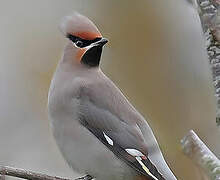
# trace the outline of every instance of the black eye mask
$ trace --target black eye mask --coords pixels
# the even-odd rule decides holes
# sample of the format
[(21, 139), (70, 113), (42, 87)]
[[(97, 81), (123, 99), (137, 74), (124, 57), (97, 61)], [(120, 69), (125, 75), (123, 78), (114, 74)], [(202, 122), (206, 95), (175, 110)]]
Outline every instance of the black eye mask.
[(92, 40), (86, 40), (76, 36), (69, 34), (68, 33), (67, 38), (70, 39), (77, 47), (82, 48), (83, 48), (90, 45), (91, 44), (100, 40), (102, 39), (100, 38), (99, 37)]

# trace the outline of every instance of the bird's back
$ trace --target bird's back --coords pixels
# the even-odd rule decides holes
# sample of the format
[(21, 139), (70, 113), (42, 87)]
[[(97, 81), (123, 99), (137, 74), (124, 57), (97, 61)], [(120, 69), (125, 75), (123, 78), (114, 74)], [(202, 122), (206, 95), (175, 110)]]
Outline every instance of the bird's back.
[[(158, 170), (162, 174), (165, 179), (172, 180), (176, 179), (172, 172), (170, 170), (167, 164), (164, 159), (156, 139), (150, 127), (145, 119), (131, 104), (116, 85), (107, 77), (100, 71), (98, 75), (100, 79), (97, 84), (92, 82), (91, 85), (88, 89), (89, 91), (90, 97), (100, 99), (102, 100), (95, 102), (98, 102), (97, 106), (104, 107), (106, 108), (114, 114), (122, 120), (120, 121), (125, 121), (132, 126), (136, 126), (136, 128), (139, 133), (135, 134), (141, 142), (143, 139), (143, 146), (140, 148), (143, 148), (143, 152), (147, 153), (150, 160)], [(129, 142), (126, 142), (126, 135), (122, 138), (124, 142), (129, 144)], [(102, 97), (102, 92), (105, 92), (105, 97)], [(95, 79), (91, 81), (95, 83)], [(135, 147), (135, 142), (132, 146)]]

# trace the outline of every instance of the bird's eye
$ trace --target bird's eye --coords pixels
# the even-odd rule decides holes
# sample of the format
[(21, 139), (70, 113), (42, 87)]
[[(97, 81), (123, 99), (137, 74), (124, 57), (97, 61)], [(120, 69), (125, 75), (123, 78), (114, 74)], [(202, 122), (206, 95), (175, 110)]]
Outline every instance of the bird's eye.
[(81, 48), (82, 46), (83, 48), (83, 42), (79, 40), (78, 39), (75, 43), (76, 46)]
[(102, 39), (100, 38), (99, 37), (92, 40), (89, 40), (83, 39), (79, 37), (75, 36), (71, 34), (68, 34), (67, 37), (69, 39), (79, 48), (83, 48), (89, 46), (89, 45), (98, 41)]

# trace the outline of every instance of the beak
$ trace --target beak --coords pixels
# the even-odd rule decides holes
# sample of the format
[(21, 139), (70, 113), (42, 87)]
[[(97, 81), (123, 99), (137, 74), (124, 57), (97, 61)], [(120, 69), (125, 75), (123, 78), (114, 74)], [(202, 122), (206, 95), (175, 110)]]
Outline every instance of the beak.
[(95, 43), (95, 45), (100, 46), (101, 46), (101, 47), (105, 45), (108, 41), (106, 38), (102, 38), (101, 40)]

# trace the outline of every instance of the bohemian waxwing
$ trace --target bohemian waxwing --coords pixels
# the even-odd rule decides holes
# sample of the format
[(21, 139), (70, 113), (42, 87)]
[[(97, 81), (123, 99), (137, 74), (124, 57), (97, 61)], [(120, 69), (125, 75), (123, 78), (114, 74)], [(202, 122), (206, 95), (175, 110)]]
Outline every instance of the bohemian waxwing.
[(87, 18), (75, 12), (73, 15), (65, 17), (62, 22), (60, 27), (68, 41), (62, 58), (58, 65), (50, 86), (48, 102), (49, 115), (55, 139), (64, 157), (70, 166), (79, 173), (87, 174), (98, 180), (174, 180), (176, 179), (166, 163), (163, 157), (153, 133), (146, 121), (142, 116), (129, 102), (118, 88), (114, 84), (101, 70), (99, 66), (103, 46), (108, 42), (101, 34), (95, 25)]

